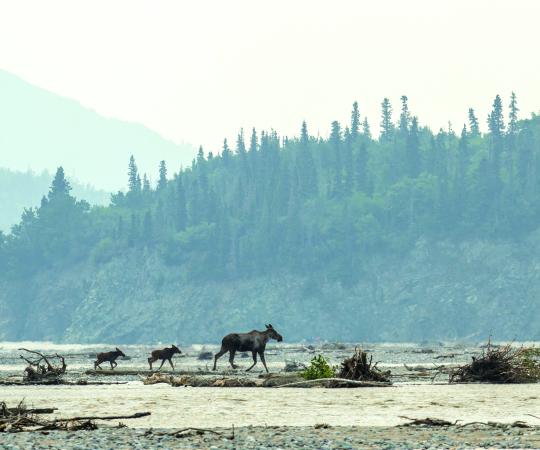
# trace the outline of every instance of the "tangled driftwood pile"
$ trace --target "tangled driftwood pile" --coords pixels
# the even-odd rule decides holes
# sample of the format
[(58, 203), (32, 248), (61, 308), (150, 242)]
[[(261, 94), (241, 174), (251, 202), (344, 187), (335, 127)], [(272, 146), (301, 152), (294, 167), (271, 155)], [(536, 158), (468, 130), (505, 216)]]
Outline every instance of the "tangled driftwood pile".
[(131, 415), (115, 416), (98, 416), (78, 417), (48, 420), (41, 417), (42, 414), (49, 414), (54, 412), (57, 408), (27, 409), (22, 402), (15, 408), (8, 408), (4, 402), (0, 402), (0, 432), (21, 432), (34, 431), (45, 432), (55, 430), (75, 431), (82, 430), (93, 430), (98, 428), (93, 420), (111, 420), (140, 418), (150, 415), (150, 412), (135, 413)]
[(372, 355), (370, 355), (369, 360), (366, 352), (361, 349), (356, 348), (352, 357), (346, 359), (342, 362), (340, 371), (339, 378), (352, 380), (365, 381), (370, 381), (386, 383), (390, 382), (390, 371), (383, 372), (377, 368), (377, 363), (372, 364)]
[(495, 346), (491, 344), (491, 340), (489, 340), (480, 357), (472, 357), (471, 363), (459, 367), (453, 370), (450, 374), (450, 383), (478, 382), (497, 383), (525, 383), (536, 382), (540, 380), (540, 365), (533, 357), (538, 353), (538, 349), (524, 348), (515, 348), (510, 344), (502, 346)]
[[(63, 356), (56, 354), (48, 356), (36, 351), (20, 348), (19, 351), (24, 351), (33, 355), (37, 355), (37, 357), (27, 356), (20, 355), (20, 358), (27, 362), (28, 366), (24, 369), (24, 377), (25, 381), (36, 382), (46, 381), (52, 383), (59, 381), (59, 379), (66, 371), (67, 366)], [(56, 366), (52, 364), (51, 361), (55, 362)]]

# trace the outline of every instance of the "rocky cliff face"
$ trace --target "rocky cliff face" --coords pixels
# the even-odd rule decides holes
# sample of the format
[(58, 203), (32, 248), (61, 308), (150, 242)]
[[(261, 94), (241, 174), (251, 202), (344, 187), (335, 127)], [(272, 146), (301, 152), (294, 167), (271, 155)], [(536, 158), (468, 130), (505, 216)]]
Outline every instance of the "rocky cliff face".
[(203, 283), (195, 283), (184, 279), (178, 268), (165, 266), (155, 254), (122, 256), (102, 265), (85, 264), (60, 271), (51, 270), (43, 273), (29, 282), (5, 283), (0, 292), (0, 340), (24, 339), (81, 342), (218, 342), (225, 333), (260, 328), (269, 321), (290, 341), (321, 339), (352, 341), (484, 340), (491, 334), (497, 339), (540, 340), (540, 328), (536, 320), (540, 315), (540, 232), (520, 242), (468, 242), (460, 243), (419, 241), (409, 253), (402, 256), (388, 255), (366, 260), (363, 270), (351, 287), (325, 278), (324, 274), (312, 274), (308, 277), (282, 273), (244, 280)]

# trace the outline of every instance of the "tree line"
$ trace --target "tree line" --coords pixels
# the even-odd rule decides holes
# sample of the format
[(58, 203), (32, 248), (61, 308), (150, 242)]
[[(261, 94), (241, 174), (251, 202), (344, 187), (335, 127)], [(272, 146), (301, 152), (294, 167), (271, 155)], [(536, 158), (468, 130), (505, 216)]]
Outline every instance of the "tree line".
[(131, 254), (138, 258), (156, 256), (177, 269), (186, 280), (211, 280), (261, 276), (283, 270), (308, 276), (319, 274), (353, 284), (372, 259), (383, 253), (404, 253), (419, 239), (518, 239), (537, 228), (540, 217), (540, 118), (534, 114), (529, 119), (519, 119), (517, 98), (513, 92), (505, 109), (500, 95), (495, 97), (487, 121), (487, 133), (480, 132), (480, 120), (472, 108), (468, 110), (467, 123), (457, 132), (450, 126), (433, 133), (411, 112), (407, 96), (402, 96), (396, 118), (389, 98), (382, 100), (379, 137), (373, 137), (368, 119), (362, 116), (358, 103), (353, 104), (349, 123), (331, 122), (329, 138), (313, 137), (304, 121), (297, 137), (283, 137), (275, 131), (240, 130), (234, 143), (225, 140), (219, 153), (207, 152), (201, 147), (191, 166), (170, 174), (164, 160), (160, 164), (157, 184), (152, 186), (146, 174), (140, 174), (134, 157), (128, 162), (128, 191), (114, 194), (108, 207), (94, 207), (73, 197), (61, 167), (40, 207), (27, 209), (9, 234), (0, 234), (0, 277), (22, 278), (47, 268), (86, 262), (105, 264), (119, 255)]

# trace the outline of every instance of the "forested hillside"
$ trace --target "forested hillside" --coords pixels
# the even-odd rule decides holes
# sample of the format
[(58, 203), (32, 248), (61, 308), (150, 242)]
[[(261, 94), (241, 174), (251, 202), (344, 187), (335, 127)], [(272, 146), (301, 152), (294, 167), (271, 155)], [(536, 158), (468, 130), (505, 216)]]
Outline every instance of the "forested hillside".
[[(171, 174), (162, 161), (157, 184), (153, 187), (132, 158), (129, 164), (128, 192), (114, 195), (110, 207), (90, 207), (72, 196), (61, 167), (41, 207), (27, 211), (11, 234), (0, 238), (2, 338), (142, 341), (166, 339), (193, 341), (216, 339), (224, 330), (250, 328), (271, 321), (293, 339), (311, 338), (381, 340), (472, 338), (498, 331), (498, 338), (540, 338), (540, 333), (529, 325), (531, 314), (540, 312), (540, 259), (534, 249), (540, 247), (537, 231), (540, 217), (540, 117), (518, 120), (517, 98), (512, 94), (506, 109), (499, 95), (495, 98), (484, 135), (473, 109), (468, 112), (467, 125), (457, 132), (450, 128), (433, 133), (409, 110), (408, 99), (403, 95), (396, 122), (389, 99), (382, 101), (379, 138), (372, 138), (370, 124), (354, 103), (349, 124), (332, 123), (328, 139), (311, 137), (307, 123), (302, 124), (299, 137), (281, 137), (274, 131), (240, 131), (234, 144), (224, 141), (221, 152), (206, 152), (201, 148), (191, 167)], [(511, 319), (500, 313), (511, 309)]]
[[(38, 206), (42, 197), (48, 190), (51, 184), (53, 177), (49, 172), (43, 172), (39, 174), (30, 171), (24, 172), (12, 171), (4, 168), (0, 168), (0, 231), (9, 232), (11, 226), (19, 222), (24, 208)], [(110, 194), (104, 191), (96, 189), (91, 186), (82, 184), (75, 182), (73, 186), (72, 194), (79, 198), (87, 200), (90, 204), (97, 205), (105, 205), (109, 203), (110, 198)]]

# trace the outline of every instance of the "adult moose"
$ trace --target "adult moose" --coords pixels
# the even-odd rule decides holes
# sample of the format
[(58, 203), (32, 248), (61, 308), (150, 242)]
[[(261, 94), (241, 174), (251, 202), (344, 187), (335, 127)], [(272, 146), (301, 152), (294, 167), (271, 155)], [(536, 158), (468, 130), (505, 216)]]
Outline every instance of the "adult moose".
[(124, 357), (126, 356), (121, 350), (116, 347), (115, 351), (104, 352), (97, 354), (97, 359), (94, 363), (94, 370), (98, 369), (96, 368), (102, 369), (100, 365), (104, 362), (109, 362), (111, 366), (112, 371), (117, 366), (116, 359), (121, 356)]
[(248, 333), (232, 333), (227, 335), (223, 338), (221, 348), (214, 358), (214, 365), (213, 370), (216, 370), (217, 360), (228, 351), (230, 354), (229, 361), (233, 369), (239, 367), (234, 364), (234, 358), (237, 351), (241, 352), (252, 351), (253, 363), (246, 371), (250, 371), (257, 363), (257, 355), (258, 353), (267, 373), (269, 372), (266, 365), (264, 353), (267, 342), (271, 339), (276, 339), (279, 343), (283, 340), (282, 336), (275, 330), (271, 324), (268, 324), (265, 331), (261, 332), (254, 329)]
[(166, 360), (168, 361), (174, 372), (174, 366), (172, 362), (172, 358), (176, 353), (181, 354), (181, 350), (177, 346), (173, 345), (170, 347), (168, 347), (161, 350), (155, 350), (151, 352), (151, 357), (148, 358), (148, 362), (150, 366), (150, 370), (152, 370), (152, 363), (158, 360), (162, 361), (160, 366), (158, 370), (160, 370)]

